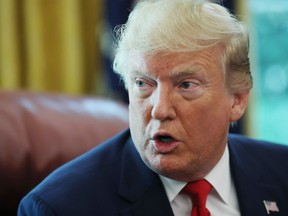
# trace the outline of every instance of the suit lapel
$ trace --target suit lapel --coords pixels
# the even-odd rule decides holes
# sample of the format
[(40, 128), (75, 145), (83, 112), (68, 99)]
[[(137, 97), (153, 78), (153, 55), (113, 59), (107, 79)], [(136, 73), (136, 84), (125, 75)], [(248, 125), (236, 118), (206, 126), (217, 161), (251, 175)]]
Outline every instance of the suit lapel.
[(162, 215), (169, 216), (173, 216), (172, 210), (160, 178), (145, 165), (141, 159), (132, 141), (130, 140), (124, 151), (123, 156), (122, 172), (121, 173), (119, 191), (120, 196), (127, 200), (131, 203), (130, 207), (122, 211), (121, 215), (126, 216), (145, 216), (143, 215), (156, 216)]
[[(267, 211), (263, 202), (264, 200), (277, 202), (280, 211), (268, 214), (271, 215), (284, 216), (288, 211), (287, 205), (283, 201), (282, 189), (275, 185), (265, 182), (267, 175), (271, 175), (263, 168), (263, 164), (254, 157), (257, 152), (249, 147), (250, 144), (238, 137), (231, 136), (229, 140), (230, 166), (236, 189), (238, 200), (240, 207), (241, 215), (249, 216), (262, 215), (268, 215)], [(145, 165), (141, 159), (131, 139), (124, 149), (121, 175), (120, 179), (119, 194), (122, 198), (132, 204), (121, 212), (121, 216), (157, 216), (162, 215), (169, 216), (173, 216), (172, 210), (160, 178)]]
[[(248, 152), (252, 150), (246, 147), (248, 146), (244, 143), (237, 141), (230, 137), (229, 142), (230, 163), (231, 171), (234, 181), (237, 193), (238, 200), (240, 207), (241, 215), (249, 216), (262, 215), (268, 215), (267, 211), (263, 202), (264, 200), (277, 202), (279, 204), (281, 200), (280, 197), (281, 189), (277, 185), (273, 185), (265, 183), (265, 169), (260, 161), (256, 161), (253, 154), (257, 152)], [(274, 213), (269, 215), (282, 215), (281, 212), (284, 213), (284, 209), (278, 213)]]

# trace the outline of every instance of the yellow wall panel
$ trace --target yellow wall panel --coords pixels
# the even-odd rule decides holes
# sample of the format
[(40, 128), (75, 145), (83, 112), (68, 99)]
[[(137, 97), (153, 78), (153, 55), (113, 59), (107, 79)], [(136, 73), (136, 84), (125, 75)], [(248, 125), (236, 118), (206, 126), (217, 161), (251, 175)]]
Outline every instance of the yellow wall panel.
[(42, 90), (45, 85), (45, 77), (43, 72), (45, 68), (45, 62), (43, 34), (43, 28), (44, 28), (42, 20), (41, 7), (41, 2), (38, 0), (26, 0), (24, 5), (24, 16), (25, 24), (24, 22), (25, 36), (25, 40), (26, 38), (25, 45), (26, 49), (25, 50), (25, 57), (27, 74), (26, 81), (26, 85), (29, 86), (29, 89), (36, 90)]
[(101, 32), (97, 30), (103, 18), (102, 13), (103, 0), (91, 0), (87, 1), (79, 0), (0, 0), (0, 28), (1, 32), (0, 45), (0, 88), (8, 87), (48, 92), (60, 92), (74, 94), (97, 94), (98, 83), (101, 83), (101, 58), (99, 41)]
[(83, 91), (83, 87), (84, 81), (82, 74), (84, 74), (82, 51), (83, 52), (82, 42), (83, 40), (81, 33), (81, 27), (80, 29), (81, 22), (80, 5), (78, 0), (62, 0), (61, 9), (62, 7), (62, 25), (61, 27), (63, 39), (62, 37), (63, 45), (62, 43), (63, 55), (63, 71), (65, 79), (62, 80), (64, 86), (63, 87), (70, 92), (75, 93)]
[(0, 0), (0, 82), (1, 88), (8, 89), (14, 88), (19, 86), (20, 82), (20, 69), (19, 48), (19, 42), (17, 39), (17, 20), (16, 5), (15, 0)]

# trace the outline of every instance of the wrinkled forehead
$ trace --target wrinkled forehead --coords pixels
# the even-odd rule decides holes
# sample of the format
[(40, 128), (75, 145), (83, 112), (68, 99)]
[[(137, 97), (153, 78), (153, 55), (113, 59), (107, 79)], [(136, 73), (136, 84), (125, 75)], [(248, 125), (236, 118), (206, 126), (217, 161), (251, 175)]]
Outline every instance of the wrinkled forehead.
[(144, 53), (140, 51), (135, 50), (131, 50), (128, 55), (127, 62), (128, 60), (128, 71), (135, 73), (152, 73), (157, 74), (166, 73), (167, 75), (172, 74), (180, 73), (184, 72), (211, 71), (212, 68), (216, 68), (224, 72), (222, 56), (223, 48), (220, 46), (216, 46), (204, 50), (191, 52), (167, 52), (149, 53)]

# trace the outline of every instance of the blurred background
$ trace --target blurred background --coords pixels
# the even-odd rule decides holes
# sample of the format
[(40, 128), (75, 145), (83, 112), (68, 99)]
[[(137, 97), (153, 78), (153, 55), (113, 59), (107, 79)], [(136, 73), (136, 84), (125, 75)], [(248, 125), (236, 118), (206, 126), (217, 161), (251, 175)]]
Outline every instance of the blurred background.
[[(135, 1), (131, 0), (0, 0), (0, 90), (26, 90), (38, 92), (67, 94), (72, 95), (85, 95), (107, 97), (128, 103), (127, 94), (118, 78), (112, 71), (111, 67), (113, 56), (113, 30), (116, 25), (124, 23)], [(251, 42), (251, 52), (252, 68), (254, 79), (254, 86), (248, 111), (244, 118), (231, 132), (243, 133), (249, 136), (288, 144), (288, 40), (288, 0), (224, 0), (223, 4), (231, 10), (238, 17), (247, 24), (250, 30)]]

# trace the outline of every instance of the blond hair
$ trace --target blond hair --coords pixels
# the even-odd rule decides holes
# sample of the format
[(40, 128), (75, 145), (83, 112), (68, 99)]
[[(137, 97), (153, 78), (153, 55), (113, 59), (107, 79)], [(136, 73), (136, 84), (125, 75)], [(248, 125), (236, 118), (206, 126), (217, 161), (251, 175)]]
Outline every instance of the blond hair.
[(117, 46), (115, 52), (115, 57), (113, 67), (115, 72), (119, 74), (125, 81), (127, 76), (128, 51), (132, 50), (136, 50), (148, 55), (160, 52), (190, 52), (202, 50), (216, 45), (220, 45), (224, 46), (223, 61), (224, 59), (227, 86), (234, 92), (249, 90), (252, 86), (252, 79), (248, 54), (248, 36), (245, 27), (223, 6), (203, 0), (144, 0), (139, 2), (131, 13), (126, 24), (122, 25), (116, 30), (117, 36)]

